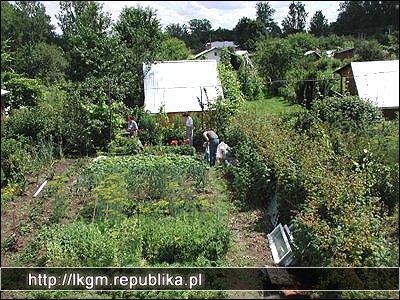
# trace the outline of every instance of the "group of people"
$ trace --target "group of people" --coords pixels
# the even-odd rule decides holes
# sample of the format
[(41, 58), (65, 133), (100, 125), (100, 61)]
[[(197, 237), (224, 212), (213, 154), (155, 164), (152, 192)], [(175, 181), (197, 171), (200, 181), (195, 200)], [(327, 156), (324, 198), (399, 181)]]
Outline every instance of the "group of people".
[[(203, 133), (203, 137), (205, 140), (205, 144), (204, 142), (205, 149), (208, 145), (209, 149), (210, 157), (209, 156), (210, 164), (211, 166), (215, 166), (216, 160), (217, 148), (219, 144), (219, 139), (218, 135), (214, 132), (212, 128), (207, 128)], [(186, 138), (188, 141), (189, 145), (193, 146), (193, 131), (194, 127), (193, 124), (193, 120), (189, 114), (184, 112), (183, 116), (186, 117)]]
[[(203, 133), (203, 137), (205, 140), (204, 147), (209, 149), (210, 158), (209, 156), (210, 166), (215, 166), (217, 158), (217, 150), (219, 143), (219, 139), (218, 135), (214, 132), (212, 128), (207, 128)], [(186, 117), (186, 140), (189, 145), (193, 147), (193, 132), (194, 128), (193, 124), (193, 120), (188, 113), (183, 113), (183, 116)], [(138, 125), (132, 116), (128, 114), (127, 130), (131, 138), (136, 138), (138, 131)]]

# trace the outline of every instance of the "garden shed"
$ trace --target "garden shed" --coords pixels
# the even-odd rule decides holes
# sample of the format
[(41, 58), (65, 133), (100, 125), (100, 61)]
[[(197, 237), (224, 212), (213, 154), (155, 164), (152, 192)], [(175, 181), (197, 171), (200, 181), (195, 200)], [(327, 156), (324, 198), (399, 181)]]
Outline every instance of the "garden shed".
[(358, 95), (359, 97), (370, 101), (382, 110), (384, 115), (389, 118), (393, 118), (399, 110), (399, 60), (392, 60), (388, 61), (378, 61), (352, 62), (334, 72), (341, 75), (341, 89), (340, 93), (343, 94), (343, 79), (345, 79), (349, 93), (352, 95)]
[(206, 110), (208, 101), (211, 103), (219, 96), (223, 97), (222, 87), (218, 75), (217, 62), (214, 60), (183, 60), (179, 61), (171, 61), (155, 62), (150, 65), (143, 64), (144, 82), (144, 93), (145, 95), (144, 108), (152, 113), (158, 113), (160, 109), (169, 114), (185, 112), (198, 112), (202, 111), (200, 103), (204, 103), (204, 109)]
[(9, 91), (1, 89), (1, 109), (2, 122), (4, 122), (6, 115), (6, 109), (5, 104), (3, 98), (3, 96), (7, 95), (9, 92)]

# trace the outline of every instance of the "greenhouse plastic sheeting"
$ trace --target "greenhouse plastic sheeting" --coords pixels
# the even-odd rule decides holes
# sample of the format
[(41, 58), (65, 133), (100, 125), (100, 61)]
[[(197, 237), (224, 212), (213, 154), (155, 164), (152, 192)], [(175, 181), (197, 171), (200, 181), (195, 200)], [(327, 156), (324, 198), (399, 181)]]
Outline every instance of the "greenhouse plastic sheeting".
[(186, 61), (174, 61), (156, 62), (150, 65), (143, 64), (145, 101), (144, 103), (145, 109), (153, 113), (159, 112), (161, 108), (165, 112), (190, 112), (202, 110), (198, 99), (201, 99), (207, 110), (207, 98), (211, 103), (219, 96), (223, 97), (222, 87), (218, 75), (217, 62), (214, 60), (196, 60)]
[(370, 101), (379, 108), (392, 108), (399, 107), (399, 60), (393, 60), (391, 61), (380, 61), (358, 62), (352, 62), (351, 65), (359, 97)]

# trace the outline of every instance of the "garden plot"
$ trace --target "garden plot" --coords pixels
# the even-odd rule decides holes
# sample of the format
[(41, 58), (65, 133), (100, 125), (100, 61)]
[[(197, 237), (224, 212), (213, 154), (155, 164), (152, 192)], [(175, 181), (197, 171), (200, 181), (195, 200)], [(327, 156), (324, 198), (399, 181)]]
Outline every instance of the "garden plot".
[[(166, 155), (140, 155), (113, 157), (92, 163), (85, 168), (78, 179), (76, 186), (81, 205), (76, 219), (68, 224), (55, 224), (43, 227), (30, 247), (37, 250), (37, 255), (30, 256), (34, 260), (39, 260), (47, 266), (141, 266), (163, 264), (207, 265), (212, 261), (220, 261), (228, 251), (230, 241), (226, 205), (208, 188), (208, 165), (203, 161), (190, 156), (168, 154)], [(44, 245), (42, 250), (38, 245)]]

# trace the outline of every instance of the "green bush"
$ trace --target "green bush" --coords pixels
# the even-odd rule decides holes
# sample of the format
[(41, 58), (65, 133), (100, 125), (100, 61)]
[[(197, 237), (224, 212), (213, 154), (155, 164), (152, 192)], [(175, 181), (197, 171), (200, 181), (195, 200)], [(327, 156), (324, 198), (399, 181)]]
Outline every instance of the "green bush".
[(1, 72), (1, 81), (2, 85), (5, 89), (10, 91), (10, 94), (4, 98), (6, 105), (10, 105), (12, 109), (16, 109), (23, 106), (32, 106), (36, 105), (39, 98), (42, 92), (41, 87), (38, 80), (34, 79), (27, 78), (22, 75), (10, 72)]
[(169, 263), (178, 262), (188, 262), (193, 261), (202, 256), (210, 260), (218, 260), (224, 257), (227, 252), (229, 244), (229, 231), (226, 224), (226, 220), (212, 214), (211, 213), (197, 213), (183, 214), (176, 217), (164, 217), (162, 220), (157, 217), (147, 216), (139, 218), (144, 241), (143, 248), (143, 257), (147, 259), (150, 263), (158, 263), (165, 262)]
[(356, 96), (347, 96), (345, 97), (328, 97), (313, 103), (312, 111), (323, 121), (329, 122), (342, 130), (346, 131), (357, 129), (366, 130), (372, 126), (382, 121), (381, 111), (372, 104)]
[(269, 202), (273, 195), (273, 190), (270, 189), (273, 187), (274, 175), (269, 166), (262, 159), (258, 153), (256, 143), (246, 136), (244, 132), (237, 128), (232, 128), (228, 133), (226, 141), (230, 145), (234, 145), (232, 154), (236, 159), (234, 164), (227, 166), (225, 170), (230, 186), (236, 200), (248, 203), (261, 203)]
[(1, 169), (2, 173), (1, 184), (2, 187), (11, 182), (20, 182), (25, 181), (25, 177), (30, 171), (32, 160), (31, 162), (32, 157), (28, 151), (29, 147), (26, 139), (22, 138), (17, 139), (11, 138), (2, 138), (1, 145)]
[(47, 138), (51, 136), (55, 137), (59, 141), (61, 137), (61, 119), (58, 113), (50, 107), (28, 107), (26, 108), (22, 108), (15, 112), (9, 117), (7, 119), (5, 123), (5, 133), (7, 137), (23, 136), (31, 139), (35, 144), (42, 138)]
[(258, 75), (256, 70), (243, 62), (242, 62), (239, 68), (238, 75), (238, 79), (240, 82), (242, 92), (246, 99), (250, 101), (258, 101), (264, 99), (264, 94), (262, 89), (263, 85), (261, 78)]
[(110, 155), (127, 155), (131, 154), (132, 155), (139, 154), (142, 150), (142, 148), (138, 139), (133, 139), (129, 137), (117, 136), (116, 138), (111, 141), (108, 145), (108, 151)]
[(186, 138), (186, 134), (184, 129), (176, 129), (172, 127), (168, 126), (169, 127), (164, 127), (162, 131), (163, 137), (163, 141), (161, 142), (165, 145), (169, 145), (172, 140), (176, 140), (180, 143), (182, 143)]
[(49, 227), (47, 235), (48, 239), (45, 241), (46, 255), (46, 266), (50, 266), (54, 267), (61, 266), (75, 266), (98, 267), (119, 266), (133, 264), (137, 264), (140, 258), (142, 241), (139, 231), (138, 223), (136, 219), (128, 219), (118, 228), (110, 228), (102, 232), (96, 224), (85, 224), (81, 222), (76, 222), (68, 224), (57, 224)]
[(176, 145), (172, 146), (149, 146), (144, 149), (144, 153), (155, 155), (173, 154), (184, 155), (195, 156), (196, 152), (195, 153), (195, 148), (189, 145)]
[[(355, 140), (345, 132), (336, 127), (322, 126), (322, 122), (308, 113), (294, 118), (294, 122), (287, 124), (283, 121), (268, 117), (253, 118), (245, 113), (231, 123), (231, 130), (239, 135), (239, 139), (229, 141), (230, 147), (237, 148), (244, 147), (251, 155), (237, 156), (232, 168), (244, 165), (240, 170), (243, 174), (242, 194), (250, 191), (253, 167), (245, 167), (258, 162), (267, 167), (272, 175), (270, 183), (270, 191), (274, 191), (278, 202), (281, 222), (294, 224), (293, 235), (299, 250), (296, 254), (301, 264), (306, 265), (376, 266), (387, 261), (391, 247), (384, 229), (387, 221), (383, 198), (394, 194), (395, 190), (385, 183), (392, 177), (390, 169), (384, 159), (380, 158), (386, 142), (379, 140), (378, 146), (371, 142), (372, 133), (359, 131), (362, 137)], [(343, 153), (334, 152), (333, 138), (339, 139), (343, 146)], [(370, 154), (362, 149), (376, 149)], [(268, 201), (272, 197), (264, 197), (262, 201)], [(344, 120), (348, 115), (343, 111)]]

